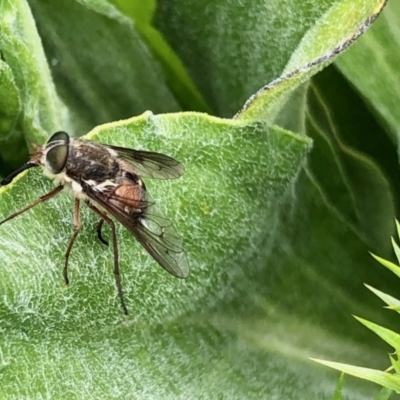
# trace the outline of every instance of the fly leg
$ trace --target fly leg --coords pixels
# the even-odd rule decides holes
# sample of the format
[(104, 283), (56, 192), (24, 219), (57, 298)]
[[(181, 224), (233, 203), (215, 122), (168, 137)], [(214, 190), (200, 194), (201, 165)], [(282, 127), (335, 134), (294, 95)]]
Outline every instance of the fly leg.
[(79, 231), (81, 226), (80, 217), (80, 201), (79, 199), (75, 199), (74, 210), (74, 231), (73, 235), (70, 240), (67, 250), (65, 254), (65, 262), (63, 272), (64, 280), (66, 285), (69, 285), (68, 270), (68, 264), (70, 253), (72, 249), (74, 243), (79, 233)]
[[(101, 211), (94, 206), (88, 202), (87, 204), (89, 208), (91, 208), (96, 214), (100, 216), (102, 220), (103, 220), (110, 225), (112, 233), (112, 237), (114, 254), (114, 274), (118, 295), (123, 312), (126, 316), (129, 314), (125, 303), (122, 287), (120, 274), (119, 267), (119, 263), (118, 246), (117, 241), (116, 230), (114, 221)], [(102, 224), (99, 223), (98, 229), (101, 228)]]
[(101, 230), (104, 222), (104, 219), (100, 219), (99, 223), (98, 224), (96, 229), (98, 238), (101, 243), (107, 246), (109, 245), (108, 241), (103, 238)]
[(32, 203), (18, 211), (12, 214), (0, 222), (0, 225), (20, 215), (26, 211), (41, 203), (50, 199), (59, 193), (63, 188), (63, 186), (59, 186), (54, 189), (48, 193), (40, 197)]

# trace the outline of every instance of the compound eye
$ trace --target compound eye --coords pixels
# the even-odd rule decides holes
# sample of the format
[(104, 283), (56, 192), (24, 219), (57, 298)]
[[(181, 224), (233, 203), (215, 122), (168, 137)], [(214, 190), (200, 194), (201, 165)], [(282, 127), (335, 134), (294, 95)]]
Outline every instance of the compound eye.
[(51, 148), (46, 152), (46, 159), (45, 166), (51, 173), (56, 174), (60, 173), (64, 168), (66, 164), (69, 152), (69, 137), (67, 133), (61, 131), (54, 133), (47, 143), (47, 146)]
[(57, 141), (63, 141), (67, 144), (69, 144), (69, 139), (70, 141), (69, 135), (65, 132), (63, 131), (59, 131), (55, 133), (48, 139), (47, 144)]

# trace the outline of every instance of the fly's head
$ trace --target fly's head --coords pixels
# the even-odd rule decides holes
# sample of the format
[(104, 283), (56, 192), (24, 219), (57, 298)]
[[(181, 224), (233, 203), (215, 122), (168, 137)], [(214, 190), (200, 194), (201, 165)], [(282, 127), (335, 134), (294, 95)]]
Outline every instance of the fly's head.
[(66, 165), (69, 153), (70, 143), (70, 139), (67, 133), (60, 131), (52, 135), (45, 145), (36, 147), (29, 162), (43, 167), (45, 174), (53, 177), (63, 172)]
[(60, 131), (52, 135), (48, 141), (42, 146), (31, 144), (34, 148), (34, 152), (32, 153), (29, 161), (0, 182), (0, 186), (6, 185), (12, 182), (15, 177), (25, 170), (34, 167), (42, 166), (46, 175), (54, 177), (63, 172), (66, 165), (69, 153), (70, 139), (67, 133)]

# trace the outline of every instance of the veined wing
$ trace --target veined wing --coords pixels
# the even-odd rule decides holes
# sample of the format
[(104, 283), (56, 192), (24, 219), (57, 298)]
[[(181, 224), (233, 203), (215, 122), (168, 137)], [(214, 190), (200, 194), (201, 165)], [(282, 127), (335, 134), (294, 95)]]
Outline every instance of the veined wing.
[(170, 221), (153, 202), (148, 199), (145, 205), (143, 199), (140, 203), (143, 212), (138, 211), (131, 214), (125, 210), (133, 207), (131, 200), (115, 195), (115, 187), (107, 192), (97, 190), (85, 183), (84, 188), (86, 194), (120, 222), (124, 227), (128, 229), (155, 260), (166, 270), (171, 274), (179, 278), (187, 278), (189, 275), (189, 264), (184, 250), (182, 241)]
[(155, 260), (165, 269), (171, 274), (179, 278), (187, 278), (189, 275), (189, 267), (187, 258), (183, 248), (183, 243), (170, 221), (160, 210), (155, 204), (151, 204), (146, 210), (145, 218), (141, 218), (140, 222), (132, 232), (136, 238)]
[(119, 157), (124, 160), (132, 166), (137, 174), (142, 177), (146, 177), (156, 179), (173, 179), (182, 176), (184, 172), (184, 166), (176, 160), (163, 154), (154, 152), (141, 151), (117, 146), (105, 145), (118, 153)]

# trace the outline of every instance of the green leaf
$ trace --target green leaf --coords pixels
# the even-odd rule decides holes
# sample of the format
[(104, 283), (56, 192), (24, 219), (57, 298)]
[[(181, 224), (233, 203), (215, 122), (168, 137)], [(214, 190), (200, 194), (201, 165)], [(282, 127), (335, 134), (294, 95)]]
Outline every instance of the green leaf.
[(106, 0), (81, 1), (59, 0), (56, 7), (50, 2), (29, 0), (43, 42), (47, 57), (51, 62), (52, 72), (60, 93), (74, 115), (74, 133), (80, 136), (91, 127), (97, 124), (129, 117), (150, 109), (155, 113), (179, 111), (180, 107), (167, 84), (164, 72), (137, 32), (132, 21)]
[(397, 374), (399, 374), (400, 370), (400, 363), (396, 355), (396, 358), (389, 354), (390, 362), (391, 360), (392, 367), (396, 373)]
[[(398, 66), (400, 61), (400, 49), (399, 45), (400, 35), (399, 25), (400, 21), (400, 4), (396, 1), (389, 1), (385, 10), (378, 19), (369, 33), (356, 42), (352, 50), (338, 59), (336, 63), (340, 70), (362, 95), (367, 103), (376, 113), (381, 121), (387, 128), (393, 142), (397, 143), (398, 128), (400, 123), (400, 111), (398, 105), (398, 94), (400, 90), (400, 75)], [(373, 57), (374, 63), (370, 62)]]
[(383, 388), (379, 393), (374, 399), (375, 400), (389, 400), (390, 397), (393, 392), (392, 390), (387, 388)]
[(393, 331), (373, 323), (362, 318), (356, 317), (355, 317), (357, 320), (368, 328), (381, 338), (392, 347), (397, 351), (400, 349), (400, 335)]
[[(283, 2), (274, 0), (262, 5), (255, 2), (229, 2), (229, 7), (224, 7), (224, 3), (215, 2), (208, 5), (206, 12), (202, 12), (203, 4), (179, 0), (160, 2), (156, 15), (156, 24), (163, 32), (182, 58), (205, 97), (219, 116), (231, 115), (239, 109), (248, 97), (267, 82), (272, 81), (248, 101), (239, 115), (242, 118), (252, 118), (266, 120), (271, 120), (276, 113), (273, 106), (281, 106), (287, 92), (300, 84), (321, 69), (324, 64), (346, 48), (372, 21), (385, 4), (384, 0), (368, 1), (364, 0), (320, 1), (311, 5), (300, 1)], [(220, 79), (223, 75), (227, 79)]]
[[(374, 140), (380, 128), (366, 108), (354, 94), (342, 78), (333, 68), (329, 67), (320, 74), (313, 78), (308, 97), (307, 130), (318, 150), (312, 153), (309, 162), (310, 169), (326, 200), (335, 212), (361, 236), (368, 242), (370, 247), (384, 254), (390, 252), (390, 245), (387, 239), (393, 231), (393, 215), (395, 211), (395, 200), (392, 189), (400, 176), (388, 177), (388, 173), (397, 169), (397, 154), (390, 142)], [(362, 116), (362, 121), (353, 118), (354, 115)]]
[(343, 400), (342, 393), (344, 381), (344, 375), (343, 372), (340, 376), (336, 387), (335, 390), (334, 397), (333, 395), (332, 400)]
[[(158, 309), (157, 319), (181, 315), (183, 311), (209, 304), (238, 277), (255, 274), (260, 267), (260, 259), (253, 259), (255, 253), (250, 249), (258, 249), (265, 237), (265, 224), (277, 210), (280, 198), (296, 175), (309, 146), (308, 140), (273, 127), (269, 129), (258, 123), (251, 125), (208, 117), (203, 114), (175, 114), (155, 116), (149, 112), (140, 117), (98, 127), (88, 136), (99, 141), (139, 149), (143, 143), (153, 150), (169, 154), (183, 162), (187, 169), (184, 178), (173, 182), (146, 182), (151, 194), (168, 214), (184, 237), (194, 273), (188, 283), (173, 280), (160, 269), (154, 267), (154, 263), (143, 251), (139, 251), (127, 232), (122, 233), (121, 256), (121, 267), (124, 272), (124, 285), (133, 321), (151, 321), (153, 312)], [(8, 224), (8, 228), (0, 231), (4, 238), (1, 258), (6, 266), (13, 265), (15, 256), (12, 243), (17, 241), (23, 254), (35, 256), (35, 264), (28, 257), (2, 277), (9, 291), (7, 313), (16, 308), (15, 297), (20, 291), (30, 293), (36, 299), (29, 305), (46, 325), (64, 329), (79, 321), (82, 329), (86, 326), (80, 319), (81, 312), (85, 313), (89, 325), (119, 320), (119, 314), (113, 284), (105, 291), (104, 279), (111, 283), (113, 278), (107, 271), (110, 253), (94, 242), (89, 228), (71, 257), (72, 281), (79, 281), (73, 289), (60, 292), (57, 268), (48, 268), (62, 264), (62, 256), (73, 226), (64, 222), (71, 219), (71, 206), (63, 194), (53, 205), (46, 204)], [(49, 190), (49, 183), (37, 172), (33, 171), (4, 190), (1, 215), (5, 216)], [(20, 309), (19, 315), (6, 319), (16, 328), (23, 320), (25, 324), (38, 324), (38, 319), (25, 306)], [(38, 259), (44, 268), (37, 279), (49, 282), (40, 289), (23, 280), (38, 269)], [(44, 240), (38, 241), (34, 232), (39, 224)], [(175, 293), (173, 302), (166, 301), (170, 292)], [(63, 310), (63, 319), (58, 322), (57, 315)], [(65, 300), (71, 296), (75, 299), (70, 303)], [(242, 150), (239, 155), (235, 150), (239, 146)], [(207, 286), (202, 283), (213, 277)], [(101, 272), (100, 280), (94, 279)], [(271, 250), (265, 246), (266, 254)], [(49, 299), (43, 303), (43, 296)], [(49, 296), (49, 286), (53, 295)]]
[[(392, 239), (392, 246), (394, 251), (396, 255), (396, 257), (399, 263), (400, 263), (400, 248), (397, 244), (393, 238)], [(398, 224), (397, 220), (396, 222), (396, 226)]]
[(392, 272), (398, 277), (400, 277), (400, 267), (397, 265), (393, 263), (388, 260), (382, 258), (371, 253), (372, 257), (385, 267)]
[(322, 360), (315, 359), (313, 360), (322, 364), (343, 372), (347, 374), (373, 382), (392, 390), (399, 392), (400, 390), (400, 381), (399, 377), (388, 373), (376, 370), (366, 368), (358, 367), (340, 363), (330, 362)]
[[(251, 249), (258, 249), (265, 235), (265, 222), (270, 220), (279, 205), (279, 199), (297, 174), (300, 162), (309, 148), (308, 140), (277, 128), (266, 129), (261, 123), (247, 124), (211, 118), (203, 114), (174, 114), (157, 116), (147, 113), (140, 117), (96, 128), (89, 136), (94, 139), (135, 148), (144, 142), (153, 149), (165, 152), (183, 161), (188, 168), (184, 178), (172, 183), (167, 182), (149, 183), (149, 191), (165, 210), (183, 236), (191, 262), (193, 276), (186, 282), (172, 279), (141, 250), (123, 229), (119, 229), (121, 262), (124, 288), (131, 316), (128, 322), (118, 328), (121, 317), (111, 272), (111, 253), (94, 241), (92, 225), (96, 220), (85, 212), (83, 216), (83, 224), (89, 227), (83, 231), (72, 253), (70, 266), (71, 288), (62, 288), (61, 270), (63, 253), (72, 230), (71, 219), (71, 201), (63, 194), (49, 204), (44, 204), (8, 223), (8, 229), (0, 228), (1, 256), (4, 264), (3, 287), (3, 301), (0, 307), (2, 328), (9, 332), (18, 330), (33, 338), (37, 344), (42, 332), (46, 332), (49, 355), (56, 350), (52, 338), (61, 334), (65, 341), (61, 348), (57, 343), (60, 354), (79, 351), (68, 338), (74, 332), (73, 337), (91, 337), (95, 332), (101, 342), (104, 329), (124, 342), (129, 337), (141, 337), (136, 345), (128, 345), (132, 355), (144, 350), (143, 335), (137, 332), (137, 327), (152, 323), (171, 321), (171, 337), (192, 319), (184, 316), (188, 311), (193, 312), (215, 302), (222, 293), (230, 290), (231, 282), (252, 277), (260, 267), (260, 254)], [(36, 171), (31, 170), (8, 187), (2, 190), (2, 216), (8, 214), (49, 190), (49, 183)], [(85, 341), (78, 347), (85, 353), (76, 358), (79, 364), (65, 358), (73, 374), (80, 374), (80, 362), (87, 363), (91, 369), (96, 356), (107, 357), (108, 347), (99, 343), (94, 354), (90, 355), (90, 342)], [(30, 396), (40, 392), (43, 382), (35, 375), (34, 384), (23, 386), (25, 395)], [(13, 367), (7, 367), (4, 382), (9, 394), (16, 393), (13, 388)], [(3, 342), (7, 348), (22, 348), (19, 339), (6, 335)], [(162, 346), (162, 335), (154, 339), (155, 348), (146, 356), (151, 357), (162, 350), (156, 347)], [(145, 367), (148, 362), (145, 357), (137, 367), (131, 366), (134, 370)], [(29, 352), (29, 361), (44, 363), (33, 354)], [(45, 370), (55, 370), (50, 358)], [(121, 366), (113, 363), (112, 369), (116, 374)], [(67, 378), (59, 391), (71, 384)], [(49, 374), (46, 379), (53, 381), (57, 377)], [(149, 369), (143, 383), (152, 376)], [(242, 156), (235, 151), (239, 146), (242, 150)], [(260, 179), (271, 184), (260, 185)], [(235, 214), (230, 214), (231, 206), (236, 210)], [(219, 341), (218, 335), (209, 338)], [(178, 340), (182, 341), (182, 333), (178, 334)], [(159, 389), (165, 384), (159, 381)], [(7, 352), (5, 359), (12, 356)]]
[[(50, 74), (49, 70), (31, 12), (25, 0), (3, 0), (0, 4), (0, 29), (1, 33), (0, 40), (0, 47), (5, 61), (11, 70), (19, 92), (22, 110), (19, 122), (20, 128), (28, 139), (43, 142), (47, 137), (49, 132), (56, 130), (61, 123), (67, 125), (67, 111), (57, 96)], [(7, 93), (2, 91), (0, 98), (4, 98)]]
[[(285, 67), (281, 76), (264, 87), (249, 99), (238, 114), (239, 118), (264, 119), (269, 119), (275, 115), (274, 106), (280, 107), (286, 98), (286, 93), (304, 82), (330, 62), (339, 54), (345, 50), (359, 36), (366, 30), (382, 10), (386, 0), (372, 1), (368, 6), (364, 0), (356, 1), (338, 2), (316, 21), (315, 25), (305, 34)], [(339, 29), (334, 28), (340, 25)]]
[(399, 307), (400, 307), (400, 300), (397, 299), (372, 287), (366, 284), (365, 285), (365, 286), (380, 298), (390, 307), (387, 308), (391, 309), (395, 309)]
[(22, 134), (16, 128), (18, 123), (21, 110), (21, 105), (19, 93), (11, 68), (4, 61), (0, 60), (0, 160), (3, 165), (2, 172), (11, 172), (11, 169), (17, 168), (23, 160), (20, 153), (14, 150), (17, 148), (24, 147), (24, 139)]
[(192, 81), (182, 63), (173, 50), (168, 44), (159, 31), (152, 26), (152, 20), (155, 10), (156, 1), (148, 1), (144, 2), (140, 0), (133, 1), (117, 0), (113, 0), (113, 3), (119, 8), (135, 22), (135, 26), (140, 34), (163, 67), (167, 82), (174, 94), (177, 98), (184, 109), (208, 112), (211, 111)]
[(20, 101), (19, 94), (11, 68), (4, 61), (0, 60), (0, 95), (1, 93), (0, 102), (0, 119), (1, 123), (0, 128), (0, 140), (4, 141), (12, 130), (15, 127), (20, 110)]

